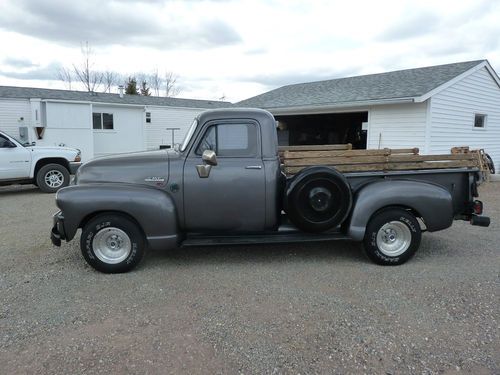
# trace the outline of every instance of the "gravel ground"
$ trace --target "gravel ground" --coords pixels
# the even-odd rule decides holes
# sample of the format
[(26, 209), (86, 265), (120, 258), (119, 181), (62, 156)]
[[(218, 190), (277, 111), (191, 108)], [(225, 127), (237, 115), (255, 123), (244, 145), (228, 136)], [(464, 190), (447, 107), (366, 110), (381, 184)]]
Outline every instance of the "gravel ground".
[(41, 193), (32, 187), (0, 188), (0, 372), (4, 374), (19, 373), (101, 374), (118, 373), (259, 373), (443, 373), (500, 374), (499, 312), (500, 308), (500, 183), (491, 183), (480, 189), (486, 212), (493, 219), (490, 228), (473, 227), (461, 221), (446, 231), (424, 235), (421, 248), (414, 259), (400, 267), (383, 267), (372, 264), (364, 257), (360, 245), (348, 242), (249, 247), (195, 248), (164, 252), (150, 252), (135, 272), (119, 275), (100, 274), (87, 266), (80, 254), (78, 241), (63, 244), (61, 248), (52, 247), (49, 238), (51, 215), (55, 210), (54, 196)]

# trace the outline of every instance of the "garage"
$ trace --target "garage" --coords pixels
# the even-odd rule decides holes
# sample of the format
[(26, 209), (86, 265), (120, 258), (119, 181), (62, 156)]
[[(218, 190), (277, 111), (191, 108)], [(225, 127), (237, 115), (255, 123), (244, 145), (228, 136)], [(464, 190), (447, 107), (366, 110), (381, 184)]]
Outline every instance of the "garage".
[(297, 145), (313, 145), (342, 144), (351, 143), (354, 149), (367, 149), (367, 137), (368, 111), (360, 111), (358, 112), (328, 113), (327, 114), (277, 115), (275, 117), (278, 123), (278, 141), (280, 146)]

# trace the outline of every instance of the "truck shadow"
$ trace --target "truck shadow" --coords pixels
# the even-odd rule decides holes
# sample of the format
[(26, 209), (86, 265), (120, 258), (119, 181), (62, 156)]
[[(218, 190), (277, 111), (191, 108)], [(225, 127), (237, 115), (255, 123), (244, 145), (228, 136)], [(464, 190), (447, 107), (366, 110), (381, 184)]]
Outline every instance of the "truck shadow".
[(14, 185), (12, 186), (0, 186), (0, 198), (9, 196), (13, 195), (18, 196), (30, 194), (35, 193), (42, 194), (46, 194), (39, 190), (37, 186), (33, 185)]
[(323, 242), (290, 244), (221, 246), (205, 247), (191, 247), (165, 251), (156, 251), (150, 250), (140, 266), (145, 268), (166, 266), (173, 263), (186, 265), (207, 264), (221, 264), (260, 263), (279, 263), (318, 262), (360, 262), (371, 263), (364, 254), (360, 244), (348, 241), (334, 241), (330, 242)]

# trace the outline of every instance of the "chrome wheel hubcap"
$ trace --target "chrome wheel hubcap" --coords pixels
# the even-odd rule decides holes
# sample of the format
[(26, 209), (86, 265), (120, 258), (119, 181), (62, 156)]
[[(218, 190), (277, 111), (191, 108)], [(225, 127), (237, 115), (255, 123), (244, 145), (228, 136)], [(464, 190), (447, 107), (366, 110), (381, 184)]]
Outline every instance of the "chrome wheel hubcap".
[(377, 234), (377, 247), (384, 255), (393, 257), (403, 254), (409, 247), (411, 243), (411, 231), (404, 223), (397, 221), (392, 221), (387, 223), (380, 228)]
[(129, 255), (132, 247), (130, 237), (122, 230), (115, 227), (108, 227), (99, 231), (94, 237), (92, 245), (95, 254), (99, 260), (108, 264), (116, 264), (125, 260)]
[(54, 188), (60, 187), (63, 184), (64, 180), (64, 176), (60, 171), (56, 170), (51, 170), (45, 174), (45, 179), (44, 177), (45, 182), (49, 187)]

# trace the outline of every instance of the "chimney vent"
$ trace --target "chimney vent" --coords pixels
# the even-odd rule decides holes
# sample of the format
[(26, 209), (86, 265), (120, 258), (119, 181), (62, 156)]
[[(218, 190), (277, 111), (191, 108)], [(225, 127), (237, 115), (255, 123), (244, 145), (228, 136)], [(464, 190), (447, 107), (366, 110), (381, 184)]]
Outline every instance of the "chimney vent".
[(124, 87), (123, 85), (119, 85), (118, 87), (119, 91), (119, 94), (120, 98), (123, 98), (124, 94)]

